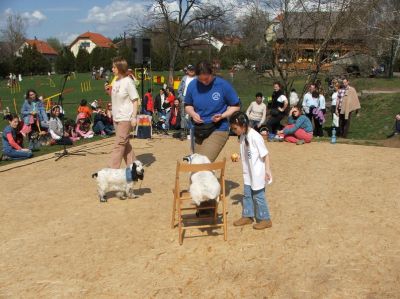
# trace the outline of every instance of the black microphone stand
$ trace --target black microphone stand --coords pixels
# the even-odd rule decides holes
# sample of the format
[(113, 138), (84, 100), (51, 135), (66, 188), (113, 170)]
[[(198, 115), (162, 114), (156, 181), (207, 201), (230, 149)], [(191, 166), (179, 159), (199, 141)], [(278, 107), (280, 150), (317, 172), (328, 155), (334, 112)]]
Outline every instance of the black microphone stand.
[[(65, 111), (63, 107), (63, 93), (66, 83), (67, 80), (70, 74), (69, 73), (65, 75), (64, 76), (64, 81), (61, 89), (59, 95), (57, 105), (59, 105), (60, 106), (63, 113), (62, 115), (62, 119), (61, 120), (63, 125), (62, 128), (62, 135), (64, 138), (65, 130)], [(76, 151), (78, 152), (71, 153), (67, 151), (65, 142), (64, 141), (63, 147), (63, 151), (60, 153), (55, 153), (55, 157), (58, 157), (54, 160), (57, 161), (63, 157), (73, 155), (85, 156), (85, 154), (83, 153), (77, 153), (81, 150)]]

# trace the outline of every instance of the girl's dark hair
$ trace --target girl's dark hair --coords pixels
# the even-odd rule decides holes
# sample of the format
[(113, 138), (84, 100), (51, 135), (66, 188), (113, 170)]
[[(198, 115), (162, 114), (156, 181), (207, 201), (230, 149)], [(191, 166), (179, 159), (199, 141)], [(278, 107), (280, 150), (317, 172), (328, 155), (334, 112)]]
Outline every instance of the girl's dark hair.
[(18, 118), (18, 116), (16, 114), (10, 113), (3, 116), (4, 120), (11, 121), (16, 118)]
[(297, 89), (293, 88), (292, 87), (291, 92), (296, 92), (296, 90)]
[(256, 97), (261, 97), (262, 99), (263, 95), (261, 92), (257, 92), (256, 95)]
[(213, 74), (213, 68), (211, 64), (207, 61), (202, 61), (198, 63), (195, 68), (195, 73), (197, 76), (203, 74)]
[(249, 144), (247, 138), (247, 134), (249, 125), (249, 121), (248, 117), (245, 113), (240, 111), (237, 111), (233, 113), (229, 119), (229, 121), (230, 125), (235, 124), (241, 127), (244, 127), (245, 129), (245, 143), (247, 147)]
[(87, 100), (86, 99), (82, 99), (80, 103), (80, 106), (86, 106), (87, 104)]
[(32, 89), (28, 89), (26, 93), (25, 98), (28, 99), (29, 97), (29, 93), (33, 92), (34, 93), (35, 93), (37, 97), (37, 92), (36, 91)]

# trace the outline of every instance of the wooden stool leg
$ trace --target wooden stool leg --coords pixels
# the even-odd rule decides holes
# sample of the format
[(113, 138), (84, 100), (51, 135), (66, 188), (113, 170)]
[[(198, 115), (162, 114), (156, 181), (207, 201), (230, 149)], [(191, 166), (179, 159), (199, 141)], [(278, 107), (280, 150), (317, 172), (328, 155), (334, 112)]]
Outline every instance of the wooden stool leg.
[(172, 212), (171, 227), (173, 230), (175, 226), (176, 207), (176, 197), (174, 193), (173, 207)]
[(224, 196), (223, 201), (223, 219), (224, 235), (224, 241), (227, 241), (227, 218), (226, 203), (226, 199)]
[(183, 241), (183, 232), (182, 228), (183, 222), (181, 211), (181, 201), (182, 200), (178, 199), (178, 220), (179, 236), (179, 244), (182, 245)]

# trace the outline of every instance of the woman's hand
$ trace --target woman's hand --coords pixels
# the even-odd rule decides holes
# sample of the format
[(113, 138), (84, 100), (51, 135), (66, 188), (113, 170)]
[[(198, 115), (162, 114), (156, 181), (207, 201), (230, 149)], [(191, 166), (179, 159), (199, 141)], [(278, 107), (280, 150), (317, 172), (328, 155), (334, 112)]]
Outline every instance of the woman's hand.
[(266, 170), (265, 176), (265, 180), (268, 184), (272, 179), (272, 175), (270, 170)]
[(201, 118), (198, 113), (194, 112), (191, 114), (191, 116), (194, 122), (200, 124), (204, 122)]
[(216, 123), (222, 120), (223, 118), (222, 114), (215, 114), (214, 116), (213, 114), (212, 120), (215, 124)]
[(22, 148), (21, 151), (25, 152), (29, 152), (30, 150), (26, 148)]
[(137, 124), (137, 120), (136, 117), (133, 117), (131, 120), (131, 125), (134, 129), (135, 128)]
[(283, 130), (278, 130), (277, 133), (277, 135), (283, 135), (283, 133), (284, 135)]

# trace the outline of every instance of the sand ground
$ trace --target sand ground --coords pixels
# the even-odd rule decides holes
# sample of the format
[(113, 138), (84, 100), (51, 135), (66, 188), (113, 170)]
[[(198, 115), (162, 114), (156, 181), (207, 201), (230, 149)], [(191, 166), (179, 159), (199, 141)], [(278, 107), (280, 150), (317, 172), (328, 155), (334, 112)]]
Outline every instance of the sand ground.
[[(91, 177), (92, 173), (107, 165), (113, 139), (107, 139), (81, 147), (89, 151), (86, 157), (70, 156), (55, 162), (51, 155), (0, 167), (0, 188), (2, 192), (0, 204), (0, 298), (30, 297), (35, 298), (255, 298), (400, 298), (400, 167), (400, 149), (394, 148), (321, 143), (298, 146), (285, 143), (269, 143), (274, 181), (267, 191), (273, 224), (271, 229), (256, 232), (251, 226), (236, 228), (231, 223), (241, 215), (242, 180), (240, 163), (228, 162), (226, 179), (229, 191), (228, 203), (228, 241), (224, 242), (221, 231), (188, 231), (181, 247), (178, 243), (178, 231), (170, 228), (172, 197), (176, 160), (188, 153), (188, 143), (170, 139), (132, 140), (138, 158), (147, 164), (144, 182), (135, 186), (135, 192), (141, 196), (137, 199), (120, 200), (112, 197), (107, 203), (100, 203), (97, 197), (95, 181)], [(238, 151), (238, 142), (232, 136), (219, 157), (230, 157), (231, 153)], [(14, 167), (31, 163), (23, 167)]]

